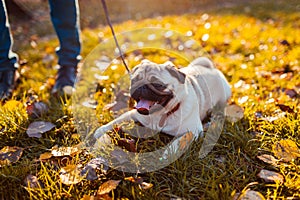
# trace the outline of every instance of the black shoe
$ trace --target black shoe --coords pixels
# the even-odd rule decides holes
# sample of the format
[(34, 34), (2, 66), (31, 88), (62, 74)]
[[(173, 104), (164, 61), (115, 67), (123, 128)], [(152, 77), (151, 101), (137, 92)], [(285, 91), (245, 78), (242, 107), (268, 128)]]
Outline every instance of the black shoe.
[(6, 71), (1, 71), (0, 74), (0, 99), (1, 101), (9, 99), (12, 95), (13, 90), (15, 86), (17, 77), (18, 77), (17, 72), (17, 70), (8, 70)]
[(74, 86), (76, 78), (77, 71), (77, 67), (61, 66), (58, 71), (56, 78), (56, 81), (52, 89), (52, 94), (59, 94), (72, 95), (73, 89), (74, 91)]

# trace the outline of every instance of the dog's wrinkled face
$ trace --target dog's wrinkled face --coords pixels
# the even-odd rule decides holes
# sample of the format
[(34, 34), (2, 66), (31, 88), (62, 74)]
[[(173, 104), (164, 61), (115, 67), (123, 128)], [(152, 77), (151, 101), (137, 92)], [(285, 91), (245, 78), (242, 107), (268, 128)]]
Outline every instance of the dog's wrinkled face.
[(143, 60), (142, 62), (133, 69), (130, 89), (131, 97), (135, 99), (137, 103), (136, 108), (140, 114), (146, 115), (154, 112), (162, 108), (167, 106), (174, 96), (174, 91), (177, 91), (178, 85), (185, 83), (185, 74), (182, 73), (175, 68), (173, 63), (169, 62), (162, 64), (158, 64), (151, 62), (147, 60)]

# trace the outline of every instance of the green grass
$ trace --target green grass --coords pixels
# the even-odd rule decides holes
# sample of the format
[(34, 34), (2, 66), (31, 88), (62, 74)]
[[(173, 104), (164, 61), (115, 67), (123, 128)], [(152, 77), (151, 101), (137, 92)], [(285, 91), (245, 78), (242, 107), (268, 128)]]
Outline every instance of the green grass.
[[(0, 199), (79, 199), (85, 195), (93, 195), (105, 180), (123, 180), (111, 194), (116, 199), (170, 199), (174, 198), (193, 199), (232, 199), (234, 195), (248, 189), (258, 191), (267, 199), (300, 199), (300, 158), (288, 162), (280, 162), (276, 167), (263, 162), (256, 157), (262, 154), (274, 155), (273, 145), (282, 139), (292, 139), (300, 148), (300, 119), (299, 115), (300, 73), (300, 23), (299, 6), (296, 0), (289, 3), (270, 4), (256, 4), (208, 12), (208, 19), (204, 20), (203, 13), (190, 14), (177, 16), (169, 16), (139, 21), (128, 21), (115, 25), (115, 30), (119, 32), (146, 27), (158, 27), (176, 30), (184, 34), (192, 30), (194, 40), (199, 41), (219, 69), (223, 71), (232, 86), (233, 93), (230, 103), (235, 103), (244, 108), (244, 118), (234, 124), (226, 120), (223, 132), (212, 152), (200, 161), (198, 155), (203, 140), (196, 141), (182, 157), (167, 167), (154, 172), (138, 174), (145, 182), (152, 183), (153, 187), (147, 190), (141, 189), (138, 184), (123, 179), (136, 174), (123, 173), (112, 169), (95, 181), (84, 180), (77, 184), (68, 186), (60, 182), (59, 169), (69, 164), (85, 164), (93, 157), (84, 151), (74, 157), (60, 158), (52, 158), (44, 162), (38, 160), (40, 155), (55, 146), (73, 146), (81, 141), (71, 136), (77, 132), (69, 100), (53, 98), (50, 94), (51, 83), (55, 74), (56, 59), (42, 61), (45, 56), (54, 53), (57, 42), (50, 39), (39, 42), (37, 47), (26, 46), (22, 47), (22, 59), (28, 60), (20, 69), (22, 76), (12, 100), (0, 106), (0, 148), (7, 146), (18, 146), (24, 148), (23, 154), (17, 163), (0, 168)], [(100, 40), (111, 37), (108, 27), (102, 27), (98, 29), (86, 29), (82, 31), (83, 47), (82, 56), (86, 57), (99, 41), (99, 32), (103, 33)], [(101, 101), (97, 109), (99, 116), (99, 125), (111, 120), (111, 115), (102, 111), (103, 106), (111, 100), (112, 90), (111, 83), (118, 80), (114, 75), (109, 81), (101, 82), (107, 93), (99, 94)], [(43, 134), (43, 138), (29, 138), (26, 133), (29, 123), (39, 120), (50, 121), (56, 125), (56, 129)], [(30, 118), (26, 112), (25, 103), (35, 98), (49, 105), (49, 112), (38, 118)], [(282, 184), (265, 182), (256, 176), (262, 168), (278, 172), (285, 178)], [(25, 188), (24, 179), (29, 174), (36, 175), (42, 183), (40, 188)], [(274, 121), (266, 120), (262, 118), (275, 116), (283, 112), (277, 104), (289, 106), (294, 111)], [(159, 52), (150, 52), (148, 56), (158, 63), (168, 59)], [(288, 89), (297, 91), (298, 95), (291, 98), (284, 92)], [(128, 55), (130, 67), (139, 62)], [(206, 42), (201, 39), (204, 34), (209, 34), (209, 38)], [(204, 28), (205, 23), (211, 23), (209, 30)], [(256, 117), (260, 113), (262, 117)], [(289, 44), (285, 44), (285, 39)]]

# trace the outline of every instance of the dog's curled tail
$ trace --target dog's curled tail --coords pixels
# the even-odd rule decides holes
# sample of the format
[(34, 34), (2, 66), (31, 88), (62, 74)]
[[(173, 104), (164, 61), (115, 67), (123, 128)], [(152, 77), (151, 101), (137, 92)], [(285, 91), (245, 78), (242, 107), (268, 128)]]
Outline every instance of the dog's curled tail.
[(196, 65), (200, 65), (207, 68), (214, 68), (214, 66), (211, 60), (206, 57), (200, 57), (198, 58), (197, 58), (190, 63), (190, 66)]

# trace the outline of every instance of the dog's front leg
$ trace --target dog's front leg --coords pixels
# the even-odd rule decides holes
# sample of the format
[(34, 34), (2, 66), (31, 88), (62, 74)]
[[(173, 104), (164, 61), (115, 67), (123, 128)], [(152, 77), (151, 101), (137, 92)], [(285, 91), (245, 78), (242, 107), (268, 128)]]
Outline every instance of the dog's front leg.
[(137, 121), (137, 117), (138, 113), (137, 110), (133, 109), (133, 110), (127, 112), (123, 114), (114, 120), (100, 127), (95, 131), (94, 136), (96, 139), (103, 135), (104, 134), (108, 131), (113, 130), (113, 126), (117, 124), (119, 124), (125, 121), (131, 121), (129, 120)]

